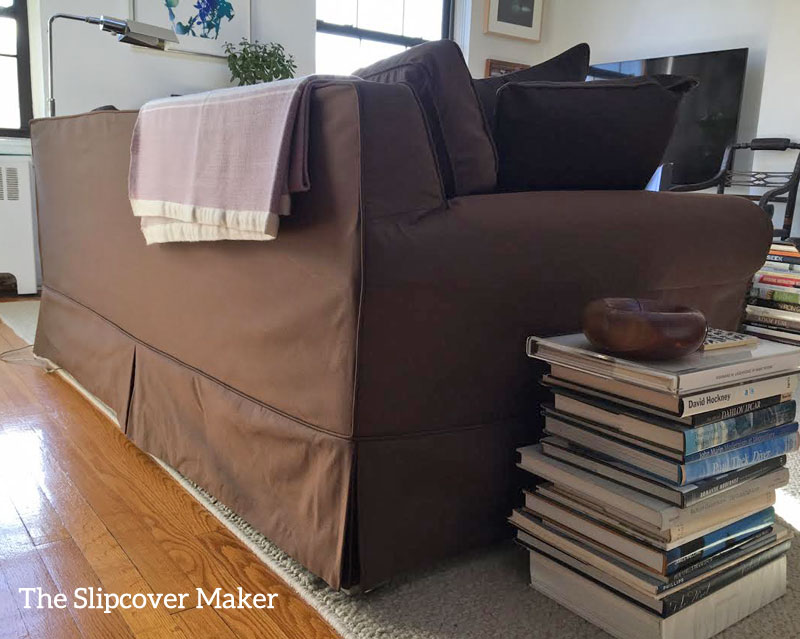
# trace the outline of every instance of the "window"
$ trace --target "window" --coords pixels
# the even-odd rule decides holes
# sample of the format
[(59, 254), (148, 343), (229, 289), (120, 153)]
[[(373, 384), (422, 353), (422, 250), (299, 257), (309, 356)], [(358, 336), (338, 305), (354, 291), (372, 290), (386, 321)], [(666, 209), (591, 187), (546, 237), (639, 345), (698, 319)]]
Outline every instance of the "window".
[(29, 135), (28, 124), (32, 116), (32, 105), (30, 75), (27, 11), (26, 0), (0, 0), (0, 136), (25, 137)]
[(452, 0), (317, 0), (316, 69), (316, 73), (346, 75), (357, 69), (426, 41), (450, 37), (452, 9)]

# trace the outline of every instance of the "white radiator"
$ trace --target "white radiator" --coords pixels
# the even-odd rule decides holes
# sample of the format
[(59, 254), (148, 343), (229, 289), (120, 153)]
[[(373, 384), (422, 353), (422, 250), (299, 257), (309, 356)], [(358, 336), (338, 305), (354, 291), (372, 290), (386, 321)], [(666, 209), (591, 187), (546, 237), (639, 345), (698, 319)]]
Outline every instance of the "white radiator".
[(37, 290), (37, 282), (40, 278), (38, 263), (38, 247), (36, 226), (35, 201), (32, 163), (29, 157), (21, 156), (0, 156), (0, 273), (9, 273), (15, 276), (18, 294), (35, 294)]

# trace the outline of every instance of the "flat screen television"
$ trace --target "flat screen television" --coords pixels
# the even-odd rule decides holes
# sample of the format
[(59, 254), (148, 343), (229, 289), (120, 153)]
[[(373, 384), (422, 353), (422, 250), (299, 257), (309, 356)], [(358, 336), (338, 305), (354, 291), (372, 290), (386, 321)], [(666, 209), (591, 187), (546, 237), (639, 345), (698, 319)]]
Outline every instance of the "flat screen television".
[(699, 80), (699, 85), (685, 96), (680, 108), (676, 127), (664, 157), (664, 163), (673, 163), (671, 183), (676, 184), (696, 183), (710, 178), (717, 172), (726, 146), (736, 141), (737, 131), (748, 53), (747, 48), (592, 65), (587, 79), (609, 79), (641, 75), (668, 74), (691, 76)]

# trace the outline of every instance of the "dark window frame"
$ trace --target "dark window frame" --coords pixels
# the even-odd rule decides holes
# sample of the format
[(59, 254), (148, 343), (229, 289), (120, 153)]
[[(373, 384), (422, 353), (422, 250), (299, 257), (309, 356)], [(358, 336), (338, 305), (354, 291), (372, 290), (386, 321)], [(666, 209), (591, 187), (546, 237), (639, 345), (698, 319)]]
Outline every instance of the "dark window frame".
[[(317, 32), (349, 37), (365, 40), (394, 44), (409, 47), (428, 42), (424, 39), (406, 36), (399, 34), (377, 31), (356, 27), (352, 25), (345, 25), (326, 22), (322, 20), (316, 20), (316, 28)], [(451, 39), (453, 31), (453, 0), (443, 0), (442, 7), (442, 22), (441, 35), (442, 39)]]
[(11, 137), (26, 138), (30, 137), (29, 122), (33, 117), (30, 63), (27, 2), (23, 0), (15, 0), (11, 7), (0, 7), (0, 16), (15, 19), (17, 28), (17, 48), (16, 55), (0, 54), (3, 57), (15, 57), (17, 61), (17, 72), (20, 118), (20, 128), (0, 128), (0, 137)]

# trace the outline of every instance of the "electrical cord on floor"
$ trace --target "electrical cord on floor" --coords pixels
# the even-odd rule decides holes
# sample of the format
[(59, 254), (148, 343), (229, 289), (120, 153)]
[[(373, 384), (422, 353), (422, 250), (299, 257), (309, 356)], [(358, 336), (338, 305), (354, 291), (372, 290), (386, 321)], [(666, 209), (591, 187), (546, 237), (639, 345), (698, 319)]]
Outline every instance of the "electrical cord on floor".
[(61, 367), (55, 366), (47, 359), (36, 355), (31, 352), (31, 356), (19, 357), (11, 357), (16, 353), (20, 353), (34, 347), (31, 344), (26, 346), (12, 349), (0, 353), (0, 361), (11, 364), (24, 365), (45, 369), (46, 374), (52, 373), (61, 370)]

